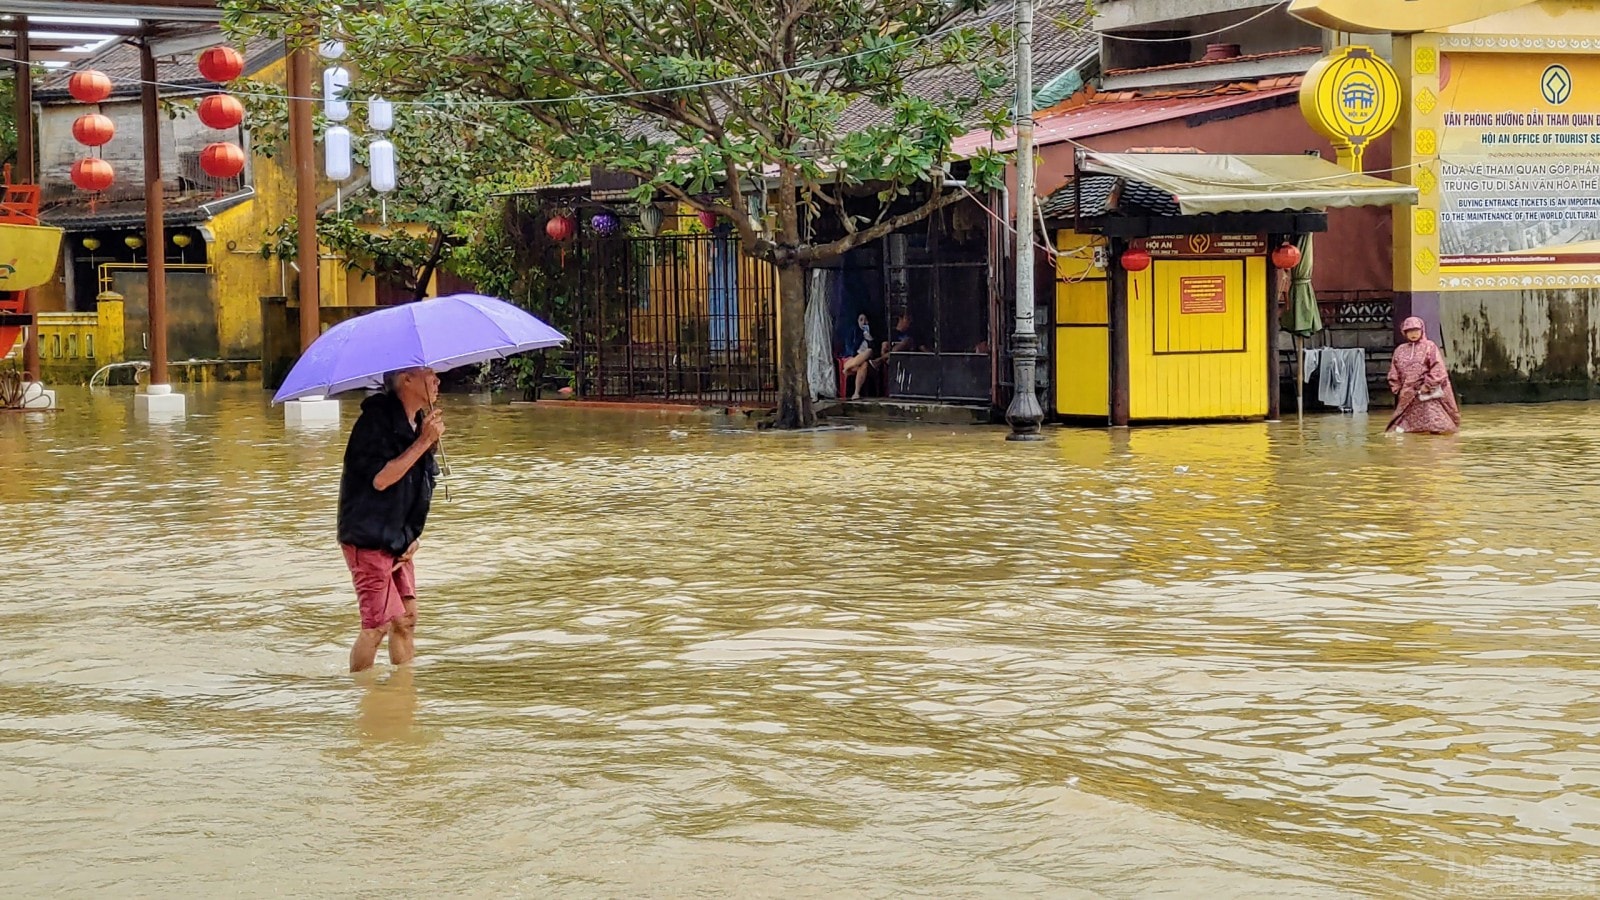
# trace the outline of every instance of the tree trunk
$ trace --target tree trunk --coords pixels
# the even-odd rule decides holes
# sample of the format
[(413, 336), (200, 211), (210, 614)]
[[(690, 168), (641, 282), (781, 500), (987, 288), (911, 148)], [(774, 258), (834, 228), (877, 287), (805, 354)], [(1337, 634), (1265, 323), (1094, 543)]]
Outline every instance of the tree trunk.
[(800, 244), (800, 212), (797, 193), (798, 179), (793, 165), (783, 164), (779, 169), (778, 218), (778, 244), (788, 252), (779, 258), (778, 353), (778, 406), (775, 427), (785, 429), (811, 428), (816, 424), (807, 364), (807, 338), (805, 324), (806, 286), (806, 268), (791, 255)]
[(809, 428), (816, 424), (812, 390), (808, 374), (805, 312), (806, 296), (806, 267), (796, 264), (780, 266), (778, 273), (779, 294), (778, 307), (778, 403), (775, 427), (786, 429)]

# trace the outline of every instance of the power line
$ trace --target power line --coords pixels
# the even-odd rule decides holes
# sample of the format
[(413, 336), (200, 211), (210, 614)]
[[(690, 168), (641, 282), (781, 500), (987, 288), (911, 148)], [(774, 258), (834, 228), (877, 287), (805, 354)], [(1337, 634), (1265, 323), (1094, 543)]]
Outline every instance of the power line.
[[(972, 27), (991, 23), (1010, 16), (1014, 9), (1013, 5), (976, 19), (961, 22), (887, 47), (871, 48), (842, 56), (799, 63), (793, 66), (713, 80), (666, 87), (602, 94), (555, 98), (535, 98), (516, 100), (470, 99), (439, 101), (401, 99), (389, 101), (395, 105), (427, 107), (462, 106), (513, 107), (608, 101), (734, 85), (827, 67), (879, 54), (901, 50)], [(131, 85), (150, 84), (157, 87), (189, 92), (219, 92), (241, 97), (257, 99), (318, 102), (324, 98), (315, 96), (303, 97), (277, 92), (221, 89), (213, 91), (198, 85), (145, 80), (127, 77), (112, 77), (113, 81)], [(0, 62), (46, 69), (52, 72), (63, 71), (38, 62), (24, 62), (13, 57), (0, 56)], [(345, 101), (353, 105), (367, 104), (372, 101), (352, 98)]]
[[(905, 48), (939, 38), (973, 26), (988, 24), (1011, 16), (1015, 7), (1013, 3), (998, 11), (898, 43), (890, 47), (873, 48), (837, 57), (800, 63), (793, 66), (719, 79), (667, 87), (560, 98), (535, 98), (515, 100), (467, 99), (440, 101), (400, 99), (389, 101), (395, 105), (426, 107), (462, 106), (501, 107), (537, 106), (581, 102), (603, 102), (741, 84), (794, 73), (810, 71)], [(1286, 6), (1288, 0), (1281, 1), (1245, 19), (1209, 32), (1179, 37), (1141, 38), (1069, 24), (1061, 26), (1066, 30), (1103, 39), (1142, 43), (1169, 43), (1186, 42), (1214, 36), (1251, 24)], [(252, 99), (320, 101), (320, 96), (302, 97), (280, 92), (230, 90), (223, 87), (219, 92)], [(205, 87), (154, 80), (148, 83), (160, 88), (193, 92), (206, 91)], [(13, 57), (0, 56), (0, 62), (59, 72), (64, 69), (33, 61), (26, 63)], [(113, 82), (141, 86), (148, 82), (138, 78), (112, 77)], [(371, 100), (352, 98), (346, 101), (353, 105), (368, 104)]]
[(1136, 43), (1146, 43), (1153, 44), (1186, 42), (1220, 35), (1255, 22), (1287, 6), (1290, 0), (1280, 0), (1269, 7), (1241, 21), (1208, 32), (1175, 37), (1140, 37), (1096, 30), (1068, 25), (1067, 28), (1080, 33), (1093, 34), (1105, 39)]

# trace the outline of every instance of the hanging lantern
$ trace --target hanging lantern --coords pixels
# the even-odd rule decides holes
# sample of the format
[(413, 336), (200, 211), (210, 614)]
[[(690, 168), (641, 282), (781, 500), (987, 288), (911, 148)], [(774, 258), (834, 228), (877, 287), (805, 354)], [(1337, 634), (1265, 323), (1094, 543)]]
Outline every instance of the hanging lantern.
[(1138, 247), (1133, 247), (1123, 253), (1120, 260), (1121, 266), (1124, 271), (1131, 273), (1143, 272), (1152, 265), (1152, 259), (1150, 255), (1145, 249)]
[(78, 72), (72, 75), (68, 84), (69, 93), (78, 102), (86, 104), (98, 104), (109, 98), (113, 91), (112, 80), (102, 72), (90, 69)]
[(174, 245), (181, 249), (185, 249), (192, 244), (192, 239), (189, 235), (180, 233), (172, 237), (172, 241)]
[(123, 243), (131, 250), (136, 251), (144, 247), (145, 242), (142, 236), (135, 234), (125, 237)]
[(90, 237), (82, 240), (81, 245), (92, 253), (97, 250), (102, 246), (102, 242), (98, 238)]
[(703, 210), (698, 213), (698, 218), (702, 226), (709, 231), (714, 230), (718, 223), (720, 217), (715, 213), (707, 210)]
[(342, 182), (349, 179), (352, 173), (351, 132), (342, 126), (330, 126), (324, 134), (325, 166), (326, 177), (331, 181)]
[(1300, 263), (1302, 256), (1301, 251), (1292, 243), (1286, 241), (1271, 253), (1271, 261), (1276, 268), (1285, 270), (1292, 269)]
[(602, 237), (610, 237), (618, 232), (620, 225), (620, 221), (615, 215), (609, 212), (601, 212), (592, 217), (590, 224), (595, 233)]
[(576, 230), (575, 221), (568, 215), (554, 215), (547, 222), (545, 230), (550, 239), (557, 242), (564, 242), (572, 238)]
[(664, 215), (660, 208), (652, 204), (647, 204), (641, 210), (639, 216), (641, 225), (648, 236), (655, 237), (659, 234), (664, 220)]
[(89, 157), (77, 161), (72, 167), (70, 175), (75, 186), (84, 191), (94, 193), (101, 192), (110, 187), (114, 180), (114, 172), (110, 164), (101, 158)]
[(229, 142), (217, 142), (209, 145), (203, 149), (200, 159), (201, 168), (208, 176), (220, 180), (231, 179), (241, 174), (245, 167), (245, 156), (243, 150), (236, 144)]
[(334, 60), (342, 58), (345, 53), (345, 45), (342, 41), (331, 39), (322, 42), (319, 47), (319, 55), (325, 59)]
[(369, 178), (372, 189), (380, 193), (387, 193), (396, 189), (397, 181), (394, 144), (386, 140), (372, 141), (369, 147)]
[(368, 102), (368, 125), (372, 130), (380, 132), (388, 132), (393, 126), (393, 103), (381, 98), (374, 98)]
[(112, 140), (115, 134), (115, 123), (107, 116), (96, 113), (88, 113), (77, 118), (72, 127), (73, 138), (80, 144), (91, 147), (100, 147)]
[(241, 54), (231, 47), (217, 46), (205, 50), (198, 59), (198, 69), (204, 79), (219, 84), (224, 84), (239, 78), (244, 72), (245, 62)]
[(245, 111), (243, 104), (236, 98), (227, 94), (213, 94), (203, 98), (198, 107), (198, 118), (208, 127), (215, 130), (227, 130), (239, 126), (244, 119)]
[(335, 66), (323, 71), (323, 88), (324, 112), (327, 118), (336, 122), (342, 122), (348, 119), (350, 111), (346, 96), (351, 78), (349, 70)]

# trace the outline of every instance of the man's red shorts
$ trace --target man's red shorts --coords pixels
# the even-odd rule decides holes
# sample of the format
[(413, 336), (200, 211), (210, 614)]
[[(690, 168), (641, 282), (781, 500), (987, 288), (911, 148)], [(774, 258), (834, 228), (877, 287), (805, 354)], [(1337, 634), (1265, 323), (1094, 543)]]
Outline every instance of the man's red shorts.
[(404, 600), (415, 599), (416, 594), (413, 563), (409, 560), (396, 566), (396, 558), (383, 551), (360, 549), (347, 545), (341, 545), (357, 593), (363, 630), (378, 629), (405, 614)]

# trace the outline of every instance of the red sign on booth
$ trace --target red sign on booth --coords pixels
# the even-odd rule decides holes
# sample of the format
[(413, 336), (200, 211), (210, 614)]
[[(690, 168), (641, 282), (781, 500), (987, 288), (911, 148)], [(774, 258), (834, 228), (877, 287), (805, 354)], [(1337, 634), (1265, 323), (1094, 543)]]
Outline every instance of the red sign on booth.
[(1182, 315), (1218, 314), (1227, 312), (1227, 277), (1220, 275), (1212, 276), (1190, 276), (1180, 278), (1180, 311)]

